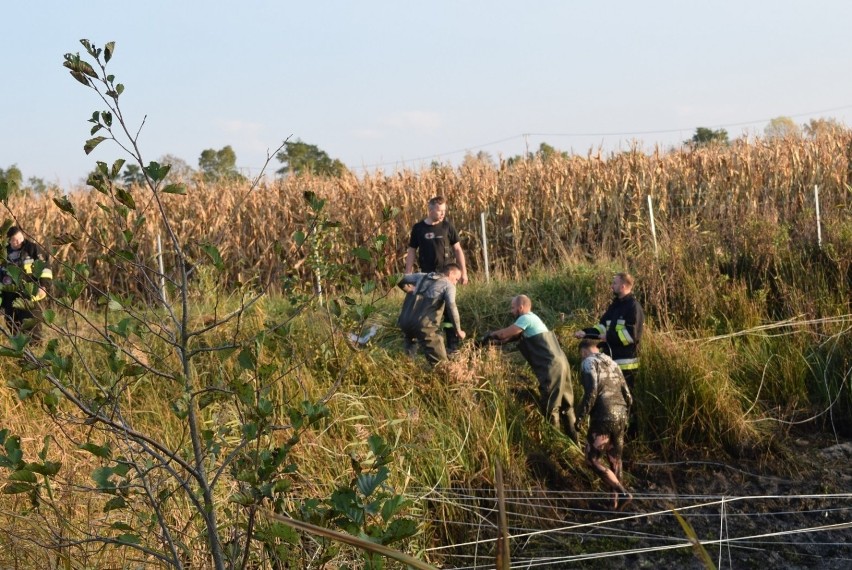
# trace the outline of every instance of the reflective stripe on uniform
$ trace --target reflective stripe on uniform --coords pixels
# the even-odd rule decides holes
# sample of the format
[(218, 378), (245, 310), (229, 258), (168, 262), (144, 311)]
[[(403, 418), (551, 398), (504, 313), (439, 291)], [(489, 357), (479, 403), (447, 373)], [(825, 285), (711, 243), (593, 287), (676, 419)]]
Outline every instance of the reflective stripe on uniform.
[(619, 359), (615, 360), (621, 370), (634, 370), (639, 368), (639, 358), (630, 358), (628, 359)]
[[(53, 275), (52, 270), (48, 267), (42, 267), (40, 275), (36, 276), (40, 279), (53, 279)], [(30, 260), (31, 261), (25, 261), (22, 267), (24, 271), (27, 275), (32, 275), (34, 262)]]
[(615, 329), (618, 336), (623, 345), (627, 346), (634, 343), (634, 341), (632, 337), (629, 333), (626, 327), (624, 320), (618, 320)]
[(604, 325), (599, 323), (594, 328), (598, 331), (601, 336), (605, 336), (606, 334), (606, 329)]

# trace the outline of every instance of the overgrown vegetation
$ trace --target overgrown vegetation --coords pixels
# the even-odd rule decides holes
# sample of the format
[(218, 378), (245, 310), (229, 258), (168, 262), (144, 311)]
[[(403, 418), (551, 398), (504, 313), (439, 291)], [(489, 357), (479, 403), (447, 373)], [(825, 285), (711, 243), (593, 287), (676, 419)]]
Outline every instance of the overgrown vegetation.
[[(401, 264), (408, 230), (431, 195), (446, 195), (473, 269), (482, 277), (479, 213), (487, 213), (493, 284), (473, 283), (458, 292), (464, 328), (474, 334), (506, 325), (510, 296), (525, 292), (577, 364), (569, 332), (599, 316), (608, 301), (607, 285), (614, 270), (632, 271), (649, 320), (637, 393), (640, 437), (630, 453), (660, 456), (769, 457), (796, 426), (852, 434), (852, 364), (850, 132), (834, 131), (646, 154), (639, 149), (607, 157), (544, 153), (503, 165), (469, 160), (460, 168), (333, 178), (294, 173), (276, 183), (167, 184), (168, 166), (143, 162), (133, 134), (126, 134), (147, 186), (133, 189), (116, 183), (123, 163), (100, 164), (90, 179), (92, 190), (34, 199), (5, 195), (7, 213), (51, 249), (57, 280), (47, 345), (34, 348), (23, 338), (5, 336), (2, 403), (0, 466), (6, 471), (2, 565), (96, 567), (144, 562), (166, 566), (208, 566), (218, 543), (220, 567), (321, 567), (328, 563), (379, 567), (383, 559), (301, 532), (262, 515), (268, 511), (343, 530), (415, 554), (433, 544), (466, 540), (440, 522), (473, 517), (455, 502), (436, 500), (430, 489), (493, 487), (494, 464), (501, 461), (511, 488), (596, 489), (577, 448), (543, 423), (528, 392), (535, 384), (517, 354), (466, 347), (459, 358), (434, 372), (404, 357), (393, 325), (401, 300), (391, 286)], [(104, 103), (118, 102), (119, 85), (102, 70), (70, 67), (86, 85), (105, 80)], [(93, 135), (125, 122), (116, 109), (93, 114)], [(380, 324), (380, 333), (365, 347), (353, 346), (347, 335)], [(820, 187), (822, 243), (817, 240), (814, 186)], [(156, 236), (165, 237), (164, 272), (157, 267)], [(648, 195), (655, 213), (658, 249), (650, 232)], [(107, 53), (84, 45), (95, 59)]]

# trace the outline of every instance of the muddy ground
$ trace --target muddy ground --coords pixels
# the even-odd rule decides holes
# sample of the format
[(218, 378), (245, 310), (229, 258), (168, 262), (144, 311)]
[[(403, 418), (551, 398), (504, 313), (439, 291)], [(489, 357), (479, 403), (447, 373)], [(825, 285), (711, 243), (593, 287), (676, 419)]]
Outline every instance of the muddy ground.
[[(623, 510), (613, 510), (608, 493), (597, 492), (577, 493), (577, 481), (560, 480), (559, 467), (545, 457), (530, 457), (531, 468), (549, 477), (548, 490), (509, 490), (507, 496), (511, 542), (512, 568), (720, 568), (852, 569), (852, 441), (804, 431), (777, 442), (773, 451), (755, 458), (718, 461), (697, 457), (666, 461), (656, 460), (652, 454), (627, 455), (626, 478), (635, 499)], [(476, 546), (446, 552), (447, 556), (437, 561), (444, 568), (493, 568), (493, 541)], [(484, 524), (466, 534), (479, 540), (496, 534), (492, 524), (495, 519), (493, 495), (477, 503)], [(702, 546), (692, 546), (690, 536), (700, 539)], [(589, 489), (602, 489), (591, 479)]]

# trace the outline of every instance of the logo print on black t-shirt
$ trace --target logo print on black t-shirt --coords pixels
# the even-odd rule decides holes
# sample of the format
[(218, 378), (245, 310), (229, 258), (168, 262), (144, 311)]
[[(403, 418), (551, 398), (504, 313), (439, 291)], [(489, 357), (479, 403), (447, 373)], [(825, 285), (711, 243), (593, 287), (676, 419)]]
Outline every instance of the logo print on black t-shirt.
[(427, 239), (431, 239), (430, 240), (435, 238), (435, 234), (432, 232), (428, 232), (423, 236)]

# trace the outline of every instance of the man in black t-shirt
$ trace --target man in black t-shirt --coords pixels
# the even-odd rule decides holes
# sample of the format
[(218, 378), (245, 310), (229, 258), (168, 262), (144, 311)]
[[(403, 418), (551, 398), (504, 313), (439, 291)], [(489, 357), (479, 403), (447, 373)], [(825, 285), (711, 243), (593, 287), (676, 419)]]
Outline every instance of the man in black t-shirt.
[[(427, 217), (413, 225), (405, 262), (405, 274), (413, 274), (415, 255), (417, 258), (420, 271), (425, 273), (441, 271), (450, 263), (456, 263), (461, 269), (460, 284), (466, 284), (468, 280), (464, 253), (460, 244), (458, 233), (450, 221), (446, 219), (447, 201), (441, 196), (436, 196), (429, 200)], [(460, 341), (454, 327), (446, 328), (448, 353), (451, 353), (458, 349)], [(411, 344), (406, 338), (406, 349), (410, 350)]]

